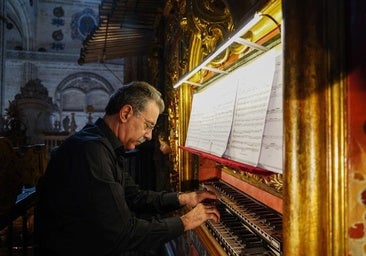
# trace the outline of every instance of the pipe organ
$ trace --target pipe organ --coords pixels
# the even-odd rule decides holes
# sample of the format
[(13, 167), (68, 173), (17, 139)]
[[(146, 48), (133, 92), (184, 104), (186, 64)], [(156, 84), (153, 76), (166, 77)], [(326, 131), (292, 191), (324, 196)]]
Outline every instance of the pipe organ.
[[(184, 16), (179, 22), (183, 28), (182, 42), (187, 38), (187, 44), (178, 44), (175, 57), (185, 60), (184, 65), (177, 67), (180, 71), (171, 70), (174, 66), (167, 68), (174, 85), (168, 96), (169, 127), (174, 169), (178, 171), (179, 182), (174, 181), (182, 191), (200, 187), (216, 192), (220, 199), (215, 203), (221, 214), (221, 222), (217, 224), (209, 221), (195, 231), (196, 242), (191, 242), (191, 251), (185, 255), (282, 255), (282, 105), (281, 26), (282, 20), (281, 1), (252, 1), (247, 7), (240, 23), (223, 13), (217, 17), (210, 27), (203, 25), (208, 23), (209, 14), (195, 17), (196, 12), (202, 14), (205, 5), (194, 1), (190, 15), (194, 16), (192, 25)], [(185, 74), (178, 77), (177, 73)]]
[[(202, 229), (206, 229), (206, 233), (212, 235), (216, 241), (223, 249), (226, 254), (231, 255), (281, 255), (282, 251), (282, 215), (269, 207), (261, 203), (227, 183), (219, 180), (214, 181), (207, 181), (202, 184), (204, 188), (214, 192), (219, 195), (219, 201), (215, 203), (221, 215), (220, 223), (215, 223), (211, 221), (207, 221), (205, 225)], [(213, 251), (212, 255), (223, 254), (219, 251)]]

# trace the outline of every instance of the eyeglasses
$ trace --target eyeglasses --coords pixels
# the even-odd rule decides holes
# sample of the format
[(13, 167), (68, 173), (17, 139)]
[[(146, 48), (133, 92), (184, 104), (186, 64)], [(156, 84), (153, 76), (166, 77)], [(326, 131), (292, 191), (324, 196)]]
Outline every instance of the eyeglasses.
[(144, 121), (145, 127), (146, 132), (152, 131), (155, 127), (155, 124), (150, 121), (148, 121), (140, 111), (137, 111), (139, 116), (141, 116), (142, 117)]

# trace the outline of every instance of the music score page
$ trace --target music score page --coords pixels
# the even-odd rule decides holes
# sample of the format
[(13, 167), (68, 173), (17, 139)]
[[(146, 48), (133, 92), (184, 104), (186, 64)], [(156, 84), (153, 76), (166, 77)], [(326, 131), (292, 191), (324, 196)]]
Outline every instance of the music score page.
[(201, 92), (195, 94), (193, 98), (192, 107), (189, 123), (187, 138), (185, 145), (192, 148), (198, 149), (217, 156), (222, 156), (227, 146), (229, 135), (231, 130), (237, 86), (237, 82), (233, 83), (228, 78), (230, 77), (226, 76), (217, 81), (213, 87), (210, 87)]
[(282, 172), (282, 82), (281, 63), (278, 51), (272, 50), (258, 57), (253, 61), (236, 69), (229, 74), (220, 78), (202, 91), (194, 94), (191, 113), (185, 146), (254, 166), (264, 168), (276, 172)]

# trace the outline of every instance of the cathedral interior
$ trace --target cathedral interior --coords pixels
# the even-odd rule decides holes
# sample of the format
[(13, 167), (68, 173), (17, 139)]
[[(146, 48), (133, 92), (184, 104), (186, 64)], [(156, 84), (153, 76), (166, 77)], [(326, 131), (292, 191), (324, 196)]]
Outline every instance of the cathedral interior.
[[(126, 166), (141, 188), (162, 191), (192, 191), (203, 185), (208, 180), (217, 179), (248, 195), (275, 215), (276, 228), (260, 239), (268, 244), (270, 255), (346, 255), (353, 256), (366, 255), (365, 215), (366, 175), (366, 117), (365, 36), (363, 32), (366, 10), (366, 4), (355, 0), (294, 1), (284, 0), (132, 0), (1, 0), (0, 11), (0, 255), (34, 255), (33, 229), (35, 186), (45, 171), (51, 152), (69, 136), (103, 116), (105, 107), (112, 92), (124, 84), (135, 80), (148, 81), (161, 92), (166, 105), (153, 131), (153, 139), (129, 154)], [(174, 242), (166, 255), (233, 255), (214, 226), (207, 224)], [(250, 129), (260, 116), (262, 124), (259, 136)], [(251, 119), (245, 119), (240, 107), (254, 109)], [(264, 232), (254, 224), (246, 223), (255, 234)], [(276, 86), (279, 91), (277, 101), (273, 100)], [(259, 138), (257, 145), (248, 139)], [(233, 198), (223, 200), (229, 205)]]

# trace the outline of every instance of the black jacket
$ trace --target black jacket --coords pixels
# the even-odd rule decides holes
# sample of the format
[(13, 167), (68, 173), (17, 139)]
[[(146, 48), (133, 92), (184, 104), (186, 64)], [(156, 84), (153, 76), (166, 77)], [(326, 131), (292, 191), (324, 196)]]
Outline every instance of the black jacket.
[(124, 255), (129, 251), (147, 252), (184, 233), (183, 224), (178, 216), (145, 220), (136, 217), (135, 213), (145, 212), (156, 213), (165, 213), (180, 208), (176, 193), (141, 191), (129, 175), (123, 170), (123, 146), (102, 119), (98, 119), (94, 125), (89, 125), (68, 138), (52, 155), (45, 174), (41, 179), (37, 187), (37, 191), (39, 198), (36, 207), (35, 231), (38, 246), (41, 250), (61, 256), (83, 255), (87, 256)]

